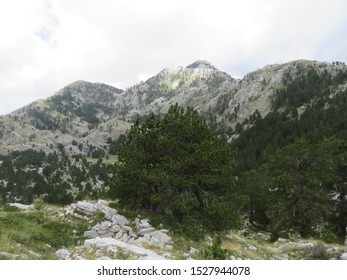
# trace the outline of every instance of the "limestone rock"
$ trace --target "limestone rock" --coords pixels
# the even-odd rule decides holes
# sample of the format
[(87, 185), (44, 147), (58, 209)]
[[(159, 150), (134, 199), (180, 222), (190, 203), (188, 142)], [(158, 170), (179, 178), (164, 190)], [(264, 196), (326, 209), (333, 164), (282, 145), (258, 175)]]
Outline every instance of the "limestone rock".
[(314, 244), (310, 242), (305, 242), (307, 243), (303, 242), (305, 243), (297, 243), (296, 246), (297, 248), (304, 249), (310, 249), (314, 248)]
[(259, 250), (254, 246), (252, 245), (249, 245), (248, 248), (248, 250), (255, 251)]
[(129, 244), (113, 238), (102, 238), (98, 237), (94, 239), (89, 239), (84, 242), (85, 246), (88, 247), (106, 248), (111, 247), (119, 247), (137, 254), (146, 256), (146, 259), (150, 259), (154, 260), (158, 259), (164, 259), (164, 258), (153, 251), (148, 249), (141, 248), (141, 247)]
[(32, 205), (27, 205), (19, 203), (10, 203), (9, 205), (16, 208), (20, 210), (26, 211), (33, 210), (34, 208), (34, 206)]
[(343, 253), (340, 257), (341, 260), (347, 260), (347, 252)]
[(94, 230), (90, 230), (85, 232), (84, 232), (83, 236), (87, 238), (94, 238), (100, 235)]
[(200, 251), (197, 249), (193, 247), (190, 247), (189, 253), (192, 255), (193, 254), (198, 254)]
[(58, 259), (63, 260), (71, 260), (70, 253), (68, 250), (64, 249), (58, 249), (60, 250), (56, 251), (56, 255)]

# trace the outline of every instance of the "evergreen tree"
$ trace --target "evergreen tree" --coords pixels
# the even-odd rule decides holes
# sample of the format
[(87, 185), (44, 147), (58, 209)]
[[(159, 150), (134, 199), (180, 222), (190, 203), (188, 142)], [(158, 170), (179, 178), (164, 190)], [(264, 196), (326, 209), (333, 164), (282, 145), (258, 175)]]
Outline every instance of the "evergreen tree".
[(177, 226), (186, 232), (190, 231), (195, 232), (204, 229), (221, 229), (235, 225), (239, 222), (236, 208), (239, 204), (239, 200), (232, 194), (233, 182), (233, 152), (227, 143), (218, 139), (200, 118), (197, 112), (191, 108), (183, 109), (176, 104), (170, 108), (168, 113), (161, 119), (157, 118), (152, 114), (141, 124), (137, 121), (131, 129), (126, 143), (119, 153), (120, 164), (116, 166), (116, 175), (111, 191), (112, 196), (119, 198), (121, 202), (134, 208), (151, 210), (163, 215), (166, 221)]
[(315, 230), (318, 225), (325, 225), (332, 210), (331, 203), (331, 197), (325, 186), (330, 180), (331, 172), (326, 168), (328, 162), (326, 157), (318, 150), (316, 146), (310, 145), (304, 140), (300, 139), (293, 144), (287, 146), (280, 150), (263, 165), (261, 169), (267, 177), (264, 187), (268, 188), (271, 199), (271, 205), (268, 214), (271, 221), (270, 228), (275, 235), (282, 232), (297, 232), (303, 237), (311, 236), (315, 234)]

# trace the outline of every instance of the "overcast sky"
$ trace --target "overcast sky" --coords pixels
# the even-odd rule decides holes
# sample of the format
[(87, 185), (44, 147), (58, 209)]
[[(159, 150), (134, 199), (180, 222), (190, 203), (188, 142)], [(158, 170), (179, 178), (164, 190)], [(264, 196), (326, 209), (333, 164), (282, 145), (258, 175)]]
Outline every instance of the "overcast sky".
[(0, 114), (6, 114), (37, 99), (48, 97), (66, 85), (76, 80), (106, 83), (123, 89), (147, 78), (172, 65), (186, 66), (199, 59), (207, 60), (221, 70), (240, 78), (249, 72), (270, 64), (286, 62), (297, 59), (308, 59), (326, 61), (347, 61), (347, 0), (341, 0), (189, 0), (0, 0)]

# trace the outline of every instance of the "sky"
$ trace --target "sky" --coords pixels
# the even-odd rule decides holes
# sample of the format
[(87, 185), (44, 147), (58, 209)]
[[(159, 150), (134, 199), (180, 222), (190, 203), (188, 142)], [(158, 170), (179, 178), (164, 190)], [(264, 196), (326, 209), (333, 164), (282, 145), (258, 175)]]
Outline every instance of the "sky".
[(341, 0), (192, 0), (0, 0), (0, 115), (9, 113), (37, 99), (49, 97), (63, 87), (76, 80), (105, 83), (123, 89), (147, 79), (167, 67), (174, 65), (186, 66), (200, 59), (208, 61), (221, 70), (237, 78), (242, 78), (247, 73), (271, 64), (282, 63), (298, 59), (307, 59), (330, 62), (335, 61), (347, 62), (347, 1)]

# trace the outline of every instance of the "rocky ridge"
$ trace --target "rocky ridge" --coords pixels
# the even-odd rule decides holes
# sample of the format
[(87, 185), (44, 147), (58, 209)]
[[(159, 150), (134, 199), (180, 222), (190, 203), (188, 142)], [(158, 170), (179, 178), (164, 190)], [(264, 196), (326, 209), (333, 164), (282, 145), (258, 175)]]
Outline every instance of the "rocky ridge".
[(143, 82), (123, 90), (103, 84), (80, 81), (75, 82), (65, 87), (49, 98), (37, 101), (8, 115), (0, 116), (0, 153), (5, 154), (15, 150), (36, 149), (52, 152), (60, 142), (72, 154), (86, 154), (91, 151), (75, 149), (69, 150), (72, 141), (74, 140), (86, 147), (87, 143), (103, 149), (107, 146), (107, 138), (118, 139), (121, 134), (125, 134), (137, 116), (144, 116), (152, 111), (157, 114), (166, 113), (169, 107), (176, 103), (185, 107), (189, 106), (193, 107), (210, 120), (232, 128), (238, 123), (242, 122), (257, 110), (264, 116), (271, 110), (271, 99), (277, 89), (283, 86), (283, 79), (288, 73), (292, 76), (303, 74), (311, 67), (319, 71), (327, 71), (335, 75), (339, 69), (345, 69), (346, 65), (303, 60), (276, 65), (270, 65), (252, 72), (241, 79), (235, 79), (228, 74), (219, 70), (206, 61), (197, 61), (185, 67), (177, 66), (166, 68), (156, 75)]

